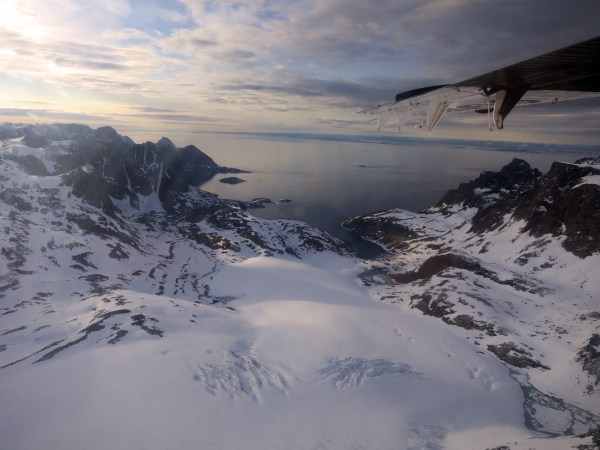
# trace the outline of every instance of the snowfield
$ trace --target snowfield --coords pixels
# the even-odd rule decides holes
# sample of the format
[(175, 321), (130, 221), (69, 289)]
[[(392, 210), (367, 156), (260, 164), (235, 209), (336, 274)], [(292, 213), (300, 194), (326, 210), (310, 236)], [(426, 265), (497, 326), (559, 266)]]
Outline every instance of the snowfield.
[[(131, 291), (117, 291), (112, 295), (125, 297), (127, 311), (104, 321), (105, 328), (93, 333), (72, 352), (67, 348), (46, 361), (15, 364), (2, 370), (1, 400), (4, 412), (0, 428), (9, 448), (278, 448), (301, 449), (328, 448), (397, 448), (402, 441), (409, 448), (443, 448), (446, 437), (458, 431), (470, 442), (469, 431), (510, 429), (512, 434), (528, 435), (523, 423), (521, 391), (500, 362), (480, 353), (453, 330), (417, 313), (399, 314), (396, 307), (373, 301), (355, 278), (361, 263), (335, 255), (322, 255), (306, 262), (276, 257), (257, 257), (223, 267), (210, 283), (216, 294), (236, 298), (223, 308)], [(152, 335), (141, 329), (130, 333), (114, 344), (108, 344), (112, 329), (139, 313), (156, 319), (164, 336)], [(65, 306), (57, 325), (92, 317), (103, 300), (91, 298)], [(32, 331), (53, 322), (44, 317), (29, 317), (29, 328), (13, 332), (8, 345), (17, 347), (50, 331)], [(68, 338), (80, 336), (76, 326)], [(456, 448), (466, 448), (462, 440)]]
[[(161, 165), (155, 191), (133, 194), (133, 180), (124, 180), (127, 195), (97, 207), (73, 191), (63, 160), (76, 136), (62, 136), (42, 148), (29, 148), (21, 138), (0, 141), (0, 406), (0, 446), (4, 449), (354, 449), (562, 449), (592, 444), (592, 431), (600, 416), (597, 388), (575, 359), (591, 332), (598, 332), (600, 282), (598, 253), (582, 259), (562, 249), (559, 240), (540, 246), (537, 239), (520, 232), (522, 224), (507, 218), (507, 228), (482, 240), (469, 232), (466, 225), (477, 211), (466, 208), (419, 214), (396, 210), (379, 215), (412, 228), (411, 252), (391, 248), (380, 260), (364, 261), (354, 257), (333, 237), (296, 221), (258, 219), (242, 207), (196, 190), (181, 192), (174, 207), (166, 204), (159, 188), (168, 175)], [(483, 273), (467, 265), (406, 282), (393, 281), (396, 274), (418, 273), (426, 259), (439, 253), (440, 245), (477, 260)], [(415, 295), (432, 307), (443, 292), (455, 311), (444, 320), (414, 307)], [(451, 322), (468, 313), (493, 327), (460, 327)], [(77, 177), (94, 176), (100, 165), (82, 160)], [(518, 368), (499, 357), (503, 351), (531, 364)], [(124, 177), (103, 174), (102, 183), (114, 184)], [(493, 192), (479, 191), (487, 200), (494, 202)], [(144, 152), (142, 167), (151, 170)]]

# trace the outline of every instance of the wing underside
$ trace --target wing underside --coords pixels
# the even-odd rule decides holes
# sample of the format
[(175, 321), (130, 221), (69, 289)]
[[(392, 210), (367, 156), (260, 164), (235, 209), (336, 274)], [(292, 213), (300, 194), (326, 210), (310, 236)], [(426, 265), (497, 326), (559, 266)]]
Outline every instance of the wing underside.
[(393, 120), (399, 130), (407, 123), (414, 122), (416, 127), (424, 128), (431, 132), (446, 112), (472, 112), (487, 113), (490, 130), (493, 121), (498, 129), (503, 129), (504, 120), (514, 107), (545, 103), (561, 103), (566, 101), (600, 96), (600, 36), (593, 39), (540, 56), (454, 84), (433, 86), (416, 89), (398, 94), (394, 103), (378, 106), (362, 112), (378, 115), (378, 129)]

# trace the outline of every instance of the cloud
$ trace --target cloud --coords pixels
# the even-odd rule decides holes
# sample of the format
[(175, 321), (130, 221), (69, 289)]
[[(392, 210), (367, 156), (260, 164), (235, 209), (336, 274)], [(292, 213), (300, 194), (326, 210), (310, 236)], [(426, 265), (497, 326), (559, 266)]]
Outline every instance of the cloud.
[(64, 57), (54, 57), (53, 61), (56, 65), (74, 68), (75, 67), (79, 68), (107, 70), (126, 70), (127, 66), (123, 64), (113, 62), (106, 60), (97, 60), (85, 58), (71, 58), (62, 56)]
[(459, 81), (596, 35), (600, 14), (595, 1), (517, 0), (372, 0), (307, 0), (300, 2), (289, 0), (109, 0), (103, 3), (87, 0), (5, 0), (0, 18), (0, 75), (45, 87), (53, 96), (86, 103), (89, 97), (108, 102), (128, 102), (154, 109), (130, 109), (142, 119), (170, 121), (180, 113), (180, 120), (205, 122), (212, 117), (227, 117), (255, 127), (281, 120), (282, 126), (311, 127), (319, 119), (319, 126), (340, 127), (347, 123), (349, 132), (354, 132), (355, 111), (393, 99), (397, 92), (428, 85)]
[(113, 42), (131, 41), (133, 40), (144, 41), (148, 41), (152, 39), (152, 36), (148, 33), (142, 30), (134, 28), (124, 28), (119, 30), (109, 30), (102, 32), (102, 36), (106, 39)]
[(230, 50), (223, 53), (223, 56), (232, 60), (239, 60), (237, 59), (247, 60), (252, 59), (256, 57), (256, 53), (253, 51), (244, 50), (238, 49), (232, 49), (234, 50)]
[(121, 16), (125, 16), (131, 13), (131, 8), (128, 0), (104, 0), (98, 3), (97, 7), (101, 9), (105, 9), (109, 14), (114, 15)]
[[(365, 2), (360, 0), (341, 0), (294, 2), (269, 2), (269, 13), (265, 14), (265, 4), (259, 1), (198, 3), (190, 0), (184, 1), (197, 25), (195, 29), (182, 30), (162, 43), (172, 51), (191, 56), (200, 52), (200, 59), (211, 62), (211, 70), (218, 72), (220, 67), (233, 65), (247, 55), (255, 64), (251, 66), (240, 64), (243, 69), (253, 69), (247, 75), (259, 74), (261, 78), (255, 83), (263, 91), (272, 83), (271, 91), (284, 91), (274, 75), (277, 66), (297, 70), (299, 77), (306, 77), (302, 72), (310, 72), (313, 78), (323, 79), (326, 72), (333, 84), (343, 75), (348, 82), (359, 83), (372, 78), (396, 77), (398, 84), (409, 88), (422, 86), (418, 78), (426, 78), (433, 83), (454, 82), (591, 36), (600, 14), (591, 2), (580, 2), (575, 6), (555, 1), (550, 9), (545, 0), (532, 0), (526, 5), (514, 0), (475, 2), (463, 0), (443, 1), (422, 0)], [(315, 96), (315, 90), (298, 89), (299, 93)], [(406, 83), (407, 78), (415, 83), (411, 86)], [(538, 29), (553, 33), (540, 34)], [(391, 100), (395, 89), (388, 94)], [(573, 22), (581, 25), (573, 28)]]
[(112, 120), (109, 115), (100, 115), (81, 113), (68, 112), (64, 111), (45, 109), (13, 108), (0, 108), (0, 117), (13, 118), (30, 118), (37, 121), (50, 120), (86, 121), (103, 121), (108, 122)]
[(179, 111), (175, 110), (166, 108), (161, 108), (145, 106), (133, 106), (132, 109), (138, 110), (142, 112), (161, 113), (176, 113)]
[(228, 91), (253, 91), (299, 97), (318, 97), (330, 106), (356, 110), (369, 106), (392, 101), (395, 93), (408, 89), (413, 83), (422, 83), (426, 85), (436, 84), (437, 80), (420, 79), (416, 80), (411, 79), (400, 82), (392, 77), (370, 78), (364, 78), (356, 80), (318, 78), (296, 73), (292, 71), (279, 71), (274, 81), (262, 84), (257, 81), (253, 83), (249, 83), (244, 80), (235, 80), (229, 83), (217, 86), (219, 90)]
[(221, 121), (223, 119), (219, 117), (204, 116), (193, 114), (188, 114), (175, 111), (166, 113), (153, 112), (138, 114), (120, 114), (119, 116), (123, 117), (123, 116), (142, 119), (164, 122), (189, 123), (206, 122), (210, 122), (212, 123)]

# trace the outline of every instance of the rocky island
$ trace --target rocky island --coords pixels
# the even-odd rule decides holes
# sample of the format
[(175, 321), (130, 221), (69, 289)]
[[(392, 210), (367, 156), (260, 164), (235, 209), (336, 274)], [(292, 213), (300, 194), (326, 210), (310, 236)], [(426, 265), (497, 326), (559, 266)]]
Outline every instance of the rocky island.
[(219, 181), (222, 183), (234, 185), (236, 184), (240, 184), (245, 182), (247, 181), (238, 177), (224, 177), (226, 178), (221, 178)]

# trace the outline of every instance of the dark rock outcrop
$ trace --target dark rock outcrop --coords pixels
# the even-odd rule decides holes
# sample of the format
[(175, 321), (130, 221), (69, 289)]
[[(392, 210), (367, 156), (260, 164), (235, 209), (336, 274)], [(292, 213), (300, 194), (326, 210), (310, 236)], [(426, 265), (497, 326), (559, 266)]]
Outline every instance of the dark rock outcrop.
[(454, 304), (448, 300), (448, 295), (444, 293), (439, 294), (436, 298), (433, 298), (431, 294), (426, 294), (420, 295), (414, 295), (411, 299), (411, 307), (419, 310), (425, 314), (434, 317), (441, 318), (454, 313), (455, 311), (453, 308)]
[(600, 175), (600, 170), (594, 167), (593, 164), (600, 164), (600, 158), (588, 158), (578, 161), (574, 164), (555, 162), (547, 174), (540, 178), (527, 197), (523, 198), (515, 208), (514, 217), (527, 221), (524, 230), (537, 237), (547, 234), (558, 235), (564, 234), (567, 238), (563, 244), (565, 249), (581, 257), (585, 257), (600, 250), (600, 242), (597, 238), (600, 234), (600, 185), (588, 183), (582, 184), (582, 178), (591, 175)]
[(417, 271), (405, 273), (390, 274), (390, 277), (395, 281), (402, 284), (409, 283), (417, 280), (428, 279), (437, 274), (445, 270), (452, 268), (467, 270), (489, 278), (493, 277), (491, 272), (482, 268), (480, 264), (463, 256), (455, 254), (443, 254), (430, 257), (421, 265)]
[(71, 186), (75, 196), (79, 197), (110, 214), (114, 213), (114, 205), (112, 199), (127, 200), (133, 208), (138, 208), (140, 197), (156, 193), (166, 210), (172, 210), (177, 202), (178, 195), (208, 180), (218, 173), (240, 172), (239, 170), (219, 166), (207, 155), (192, 145), (178, 149), (168, 138), (163, 138), (157, 143), (136, 144), (128, 138), (118, 135), (115, 130), (109, 127), (102, 127), (92, 134), (79, 134), (73, 139), (68, 153), (60, 156), (57, 162), (65, 184)]
[(519, 347), (514, 342), (508, 342), (497, 345), (488, 345), (487, 348), (490, 352), (494, 353), (499, 359), (514, 367), (521, 368), (541, 368), (546, 370), (550, 370), (550, 368), (544, 365), (537, 360), (533, 358), (531, 353), (524, 349)]
[(403, 247), (406, 241), (418, 237), (417, 233), (408, 227), (401, 224), (390, 218), (386, 217), (360, 216), (356, 216), (343, 222), (343, 227), (365, 239), (377, 242), (386, 247), (391, 249)]
[(460, 184), (458, 188), (449, 191), (438, 201), (437, 206), (458, 204), (462, 204), (466, 207), (474, 207), (479, 208), (486, 207), (490, 202), (495, 203), (495, 200), (510, 197), (515, 197), (516, 189), (519, 193), (525, 191), (532, 187), (535, 182), (542, 174), (536, 169), (532, 169), (526, 161), (516, 158), (498, 172), (485, 171), (477, 179)]
[(436, 206), (461, 204), (466, 207), (479, 209), (471, 221), (471, 232), (481, 233), (498, 228), (504, 223), (503, 219), (507, 214), (511, 213), (514, 209), (523, 199), (528, 197), (537, 180), (541, 177), (541, 173), (536, 169), (532, 169), (527, 162), (516, 158), (498, 172), (484, 172), (475, 180), (460, 185), (457, 189), (448, 191), (440, 200)]
[(229, 184), (233, 185), (242, 183), (246, 182), (246, 180), (236, 177), (224, 177), (226, 178), (221, 178), (219, 181), (222, 183)]
[(578, 351), (576, 360), (582, 364), (583, 370), (587, 372), (594, 381), (592, 386), (589, 387), (589, 391), (600, 385), (600, 334), (593, 334), (588, 341), (587, 344)]
[(600, 251), (600, 241), (596, 238), (600, 233), (600, 185), (581, 182), (585, 176), (600, 174), (600, 170), (592, 166), (600, 162), (597, 158), (586, 158), (573, 164), (557, 162), (553, 163), (549, 172), (542, 176), (536, 169), (531, 169), (525, 161), (515, 159), (498, 173), (486, 172), (476, 180), (462, 185), (456, 190), (447, 192), (437, 205), (462, 203), (465, 207), (477, 207), (478, 211), (472, 220), (471, 232), (480, 233), (496, 229), (502, 225), (507, 215), (525, 221), (524, 231), (536, 237), (540, 237), (546, 234), (557, 236), (564, 235), (566, 238), (563, 244), (564, 248), (580, 257), (585, 257)]
[(483, 321), (475, 320), (472, 315), (464, 314), (460, 314), (453, 317), (443, 317), (442, 320), (448, 324), (458, 326), (467, 330), (475, 330), (484, 331), (487, 335), (492, 336), (498, 335), (494, 329), (494, 325), (490, 323)]
[(206, 181), (216, 174), (228, 170), (219, 166), (208, 156), (192, 145), (178, 150), (170, 141), (163, 139), (157, 144), (152, 143), (138, 144), (126, 149), (120, 148), (112, 140), (108, 141), (79, 142), (73, 147), (73, 152), (80, 155), (85, 163), (76, 169), (63, 175), (65, 184), (72, 186), (74, 195), (81, 197), (93, 205), (109, 212), (113, 209), (111, 198), (122, 200), (128, 198), (130, 205), (135, 208), (139, 202), (139, 196), (147, 196), (156, 192), (166, 209), (170, 209), (178, 193), (186, 192), (191, 187)]

